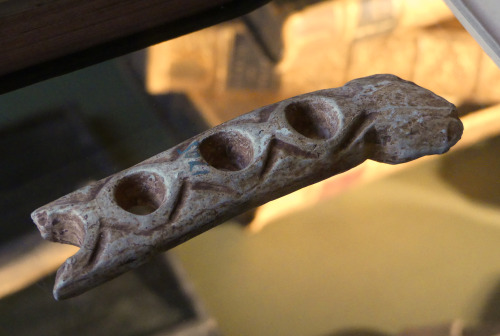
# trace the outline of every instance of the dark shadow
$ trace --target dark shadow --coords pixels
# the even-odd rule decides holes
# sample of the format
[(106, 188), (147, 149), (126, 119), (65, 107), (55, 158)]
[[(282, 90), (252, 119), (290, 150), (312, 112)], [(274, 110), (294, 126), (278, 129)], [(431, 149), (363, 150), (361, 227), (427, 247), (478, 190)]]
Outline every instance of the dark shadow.
[(500, 323), (500, 279), (493, 290), (490, 294), (487, 301), (486, 301), (482, 310), (479, 317), (481, 323), (485, 324), (489, 324)]
[(495, 104), (481, 104), (474, 102), (468, 101), (466, 101), (461, 104), (457, 106), (457, 110), (459, 118), (482, 109), (484, 109), (494, 105)]
[(201, 114), (187, 95), (182, 93), (167, 93), (169, 94), (154, 95), (150, 97), (152, 104), (164, 126), (168, 131), (172, 139), (175, 143), (179, 143), (196, 135), (206, 130), (210, 127)]
[(80, 117), (79, 111), (74, 106), (42, 112), (31, 118), (23, 120), (16, 124), (0, 129), (0, 233), (0, 246), (12, 239), (37, 230), (29, 215), (35, 209), (84, 185), (88, 182), (102, 178), (111, 173), (113, 164), (106, 151), (94, 137), (84, 119)]
[(170, 309), (174, 309), (180, 313), (186, 320), (196, 319), (197, 313), (192, 300), (182, 285), (184, 279), (180, 279), (174, 270), (172, 265), (169, 264), (164, 253), (156, 256), (149, 262), (141, 266), (133, 271), (135, 275), (140, 281), (144, 287), (148, 289), (156, 298), (164, 303)]
[(196, 298), (187, 295), (181, 284), (185, 279), (174, 272), (173, 267), (168, 261), (157, 258), (151, 263), (139, 268), (136, 272), (128, 272), (81, 295), (67, 300), (55, 301), (52, 295), (52, 287), (54, 283), (54, 274), (49, 276), (18, 292), (0, 299), (0, 335), (45, 335), (62, 336), (67, 335), (82, 336), (87, 335), (104, 336), (113, 335), (128, 336), (169, 334), (170, 331), (180, 328), (187, 323), (201, 321), (196, 311)]
[(277, 14), (277, 8), (271, 4), (270, 5), (264, 6), (254, 11), (249, 13), (241, 18), (251, 36), (264, 56), (266, 56), (268, 60), (275, 64), (279, 62), (282, 56), (283, 52), (282, 27), (284, 17)]
[(255, 217), (256, 212), (256, 208), (249, 210), (231, 219), (231, 221), (244, 227), (248, 226), (254, 219)]
[(441, 166), (439, 172), (441, 177), (460, 192), (472, 199), (479, 202), (497, 206), (500, 206), (500, 136), (489, 139), (475, 145), (449, 154), (443, 157)]
[(498, 335), (500, 332), (500, 324), (496, 323), (497, 324), (486, 324), (469, 328), (465, 328), (463, 332), (463, 336), (491, 336)]
[(285, 14), (282, 15), (293, 13), (292, 12), (301, 10), (316, 3), (321, 2), (321, 0), (275, 0), (274, 3), (280, 8), (281, 12), (282, 10)]

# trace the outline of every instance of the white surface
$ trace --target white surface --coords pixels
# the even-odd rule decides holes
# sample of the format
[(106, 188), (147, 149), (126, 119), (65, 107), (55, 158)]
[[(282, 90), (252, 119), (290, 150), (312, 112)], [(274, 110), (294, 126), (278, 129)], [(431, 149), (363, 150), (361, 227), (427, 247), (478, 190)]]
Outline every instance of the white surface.
[(500, 68), (500, 19), (500, 0), (444, 0), (453, 12), (456, 17), (475, 39), (480, 43), (483, 48)]

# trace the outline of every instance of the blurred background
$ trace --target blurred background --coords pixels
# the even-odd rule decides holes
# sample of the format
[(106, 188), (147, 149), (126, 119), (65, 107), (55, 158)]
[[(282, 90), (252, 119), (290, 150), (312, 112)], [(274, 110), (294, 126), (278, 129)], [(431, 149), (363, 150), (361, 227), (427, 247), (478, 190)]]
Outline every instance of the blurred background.
[[(500, 95), (500, 70), (440, 0), (277, 0), (247, 15), (128, 55), (1, 95), (0, 112), (0, 335), (437, 335), (492, 335), (500, 332)], [(391, 73), (416, 83), (455, 103), (465, 126), (464, 137), (449, 153), (396, 166), (368, 162), (348, 172), (269, 203), (182, 244), (146, 265), (76, 298), (57, 303), (51, 295), (55, 271), (77, 248), (43, 241), (30, 218), (31, 211), (71, 191), (137, 163), (211, 127), (256, 108), (303, 93), (342, 85), (349, 80), (378, 73)]]

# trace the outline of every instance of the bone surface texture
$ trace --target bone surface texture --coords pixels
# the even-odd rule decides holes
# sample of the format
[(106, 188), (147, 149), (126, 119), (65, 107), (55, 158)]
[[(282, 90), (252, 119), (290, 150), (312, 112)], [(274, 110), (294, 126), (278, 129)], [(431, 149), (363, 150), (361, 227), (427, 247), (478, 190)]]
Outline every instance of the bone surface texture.
[(426, 155), (444, 153), (460, 139), (463, 128), (453, 105), (435, 94), (412, 83), (391, 75), (376, 75), (348, 82), (344, 87), (319, 91), (295, 97), (255, 110), (200, 134), (135, 166), (71, 193), (33, 212), (32, 217), (44, 239), (79, 246), (80, 250), (58, 269), (54, 291), (57, 300), (77, 295), (145, 262), (153, 255), (175, 246), (249, 209), (354, 167), (368, 159), (393, 164), (403, 163)]

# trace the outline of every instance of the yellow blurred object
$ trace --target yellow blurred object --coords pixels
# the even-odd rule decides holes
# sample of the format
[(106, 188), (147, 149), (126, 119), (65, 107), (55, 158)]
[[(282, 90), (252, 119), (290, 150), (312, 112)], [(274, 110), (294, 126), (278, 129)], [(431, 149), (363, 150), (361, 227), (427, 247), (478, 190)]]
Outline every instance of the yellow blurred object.
[[(490, 103), (500, 102), (500, 82), (500, 71), (472, 37), (460, 26), (443, 23), (451, 20), (456, 21), (451, 12), (442, 1), (394, 1), (366, 2), (364, 7), (360, 7), (357, 1), (346, 1), (322, 2), (289, 17), (284, 26), (285, 57), (279, 66), (281, 78), (281, 91), (284, 96), (291, 96), (309, 91), (339, 86), (352, 79), (378, 73), (391, 73), (416, 83), (458, 104), (467, 101)], [(372, 15), (368, 15), (362, 10), (368, 10), (366, 3), (386, 4), (391, 11), (376, 10), (376, 5), (371, 6)], [(416, 18), (425, 18), (422, 22)]]
[(289, 16), (283, 26), (284, 51), (282, 60), (277, 66), (264, 56), (242, 22), (235, 20), (150, 47), (147, 74), (147, 90), (153, 94), (164, 94), (170, 92), (186, 92), (210, 125), (214, 126), (258, 107), (302, 93), (339, 86), (352, 79), (378, 73), (391, 73), (415, 82), (449, 99), (456, 104), (467, 101), (495, 103), (500, 101), (500, 86), (490, 84), (500, 80), (500, 71), (469, 34), (457, 24), (448, 24), (456, 21), (444, 2), (432, 0), (419, 1), (415, 0), (339, 0), (319, 2)]
[(148, 92), (152, 94), (164, 94), (170, 92), (186, 92), (200, 111), (208, 123), (213, 126), (221, 123), (258, 107), (275, 102), (278, 96), (278, 83), (274, 74), (274, 64), (263, 56), (255, 54), (259, 51), (255, 41), (248, 36), (245, 26), (240, 22), (230, 22), (202, 30), (152, 47), (148, 50), (147, 87)]

